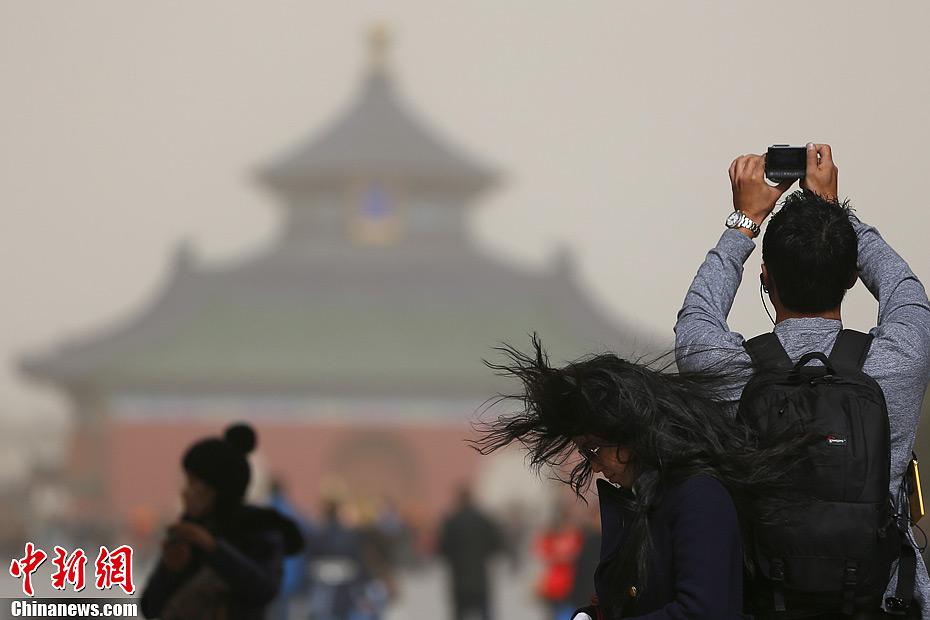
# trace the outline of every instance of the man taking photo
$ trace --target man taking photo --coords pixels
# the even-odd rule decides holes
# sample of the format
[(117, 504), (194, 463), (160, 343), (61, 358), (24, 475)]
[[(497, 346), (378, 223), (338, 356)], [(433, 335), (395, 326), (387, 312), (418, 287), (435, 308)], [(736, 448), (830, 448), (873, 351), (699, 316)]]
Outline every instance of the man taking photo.
[[(807, 144), (806, 176), (801, 181), (801, 190), (788, 196), (782, 208), (770, 220), (764, 238), (760, 283), (775, 309), (774, 343), (789, 368), (810, 353), (830, 354), (842, 329), (841, 303), (846, 291), (860, 278), (878, 302), (878, 321), (864, 341), (858, 369), (876, 381), (883, 392), (890, 428), (890, 512), (900, 524), (904, 550), (891, 566), (884, 595), (861, 611), (858, 599), (855, 618), (904, 617), (930, 619), (930, 580), (920, 555), (913, 552), (914, 542), (906, 523), (907, 495), (902, 486), (913, 450), (923, 397), (930, 379), (930, 304), (923, 286), (904, 260), (885, 242), (876, 229), (861, 222), (845, 205), (837, 202), (837, 171), (829, 144)], [(764, 176), (765, 156), (747, 155), (735, 159), (729, 168), (734, 208), (725, 230), (700, 267), (685, 298), (675, 327), (677, 364), (681, 372), (729, 368), (747, 369), (726, 399), (737, 403), (759, 360), (741, 334), (731, 330), (726, 321), (760, 228), (793, 182), (770, 186)], [(833, 607), (833, 600), (799, 609), (786, 602), (782, 586), (818, 576), (802, 576), (767, 561), (766, 576), (774, 582), (771, 608), (756, 614), (764, 618), (826, 618), (851, 617)], [(857, 565), (839, 558), (841, 582), (855, 589)], [(825, 436), (832, 448), (855, 449), (851, 438)]]

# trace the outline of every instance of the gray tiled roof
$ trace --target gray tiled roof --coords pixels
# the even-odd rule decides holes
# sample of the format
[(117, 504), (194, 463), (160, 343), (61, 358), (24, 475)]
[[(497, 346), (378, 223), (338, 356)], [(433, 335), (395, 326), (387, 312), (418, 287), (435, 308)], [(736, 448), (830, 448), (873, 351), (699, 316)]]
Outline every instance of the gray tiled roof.
[(89, 384), (108, 389), (130, 389), (162, 391), (303, 391), (321, 394), (428, 395), (491, 395), (503, 386), (480, 361), (495, 356), (493, 348), (504, 340), (524, 349), (529, 346), (529, 333), (537, 331), (556, 359), (573, 358), (581, 354), (608, 349), (629, 351), (636, 343), (637, 330), (608, 322), (587, 300), (568, 274), (560, 271), (540, 273), (512, 268), (477, 255), (450, 257), (378, 250), (336, 260), (307, 257), (299, 259), (275, 254), (229, 269), (178, 274), (153, 304), (122, 325), (23, 362), (27, 373), (67, 385)]
[[(537, 331), (556, 359), (567, 359), (597, 350), (635, 351), (640, 330), (607, 321), (578, 287), (567, 263), (544, 272), (519, 269), (481, 255), (469, 243), (422, 245), (412, 238), (395, 246), (377, 247), (316, 243), (274, 245), (263, 254), (212, 268), (199, 267), (182, 251), (171, 279), (149, 305), (115, 325), (22, 360), (21, 367), (27, 374), (65, 387), (149, 393), (303, 393), (329, 395), (488, 397), (504, 387), (480, 361), (495, 355), (493, 347), (505, 341), (526, 349), (531, 332)], [(490, 184), (497, 175), (439, 139), (401, 105), (390, 81), (380, 69), (372, 69), (356, 102), (327, 129), (262, 171), (263, 180), (281, 191), (323, 189), (330, 182), (343, 189), (351, 179), (389, 177), (401, 180), (406, 188), (428, 187), (423, 195), (466, 197)], [(447, 209), (436, 213), (448, 219)]]
[(454, 146), (441, 139), (433, 128), (429, 128), (403, 105), (390, 78), (380, 70), (372, 69), (359, 95), (352, 105), (326, 129), (302, 143), (260, 171), (260, 178), (273, 187), (284, 189), (330, 182), (341, 182), (348, 177), (363, 175), (385, 175), (403, 178), (407, 184), (420, 184), (476, 191), (485, 188), (494, 181), (496, 174), (492, 169), (474, 160)]

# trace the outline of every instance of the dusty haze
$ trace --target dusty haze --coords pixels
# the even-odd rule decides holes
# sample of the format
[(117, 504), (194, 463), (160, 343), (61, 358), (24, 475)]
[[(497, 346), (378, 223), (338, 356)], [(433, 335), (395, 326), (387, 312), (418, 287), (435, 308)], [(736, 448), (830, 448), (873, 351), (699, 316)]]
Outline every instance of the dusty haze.
[[(389, 63), (406, 100), (452, 139), (506, 172), (506, 182), (477, 206), (470, 221), (476, 241), (489, 252), (520, 263), (542, 265), (564, 247), (570, 250), (581, 278), (599, 305), (669, 339), (681, 298), (706, 251), (716, 242), (731, 204), (726, 170), (733, 157), (776, 143), (831, 142), (840, 171), (840, 190), (909, 262), (920, 278), (930, 278), (927, 203), (930, 90), (930, 5), (920, 3), (777, 2), (633, 3), (437, 2), (163, 2), (87, 1), (79, 3), (15, 2), (0, 2), (0, 70), (3, 94), (0, 112), (0, 198), (4, 214), (0, 348), (0, 413), (7, 421), (61, 416), (64, 406), (50, 391), (23, 382), (16, 369), (17, 357), (125, 318), (154, 295), (167, 276), (173, 247), (188, 239), (203, 262), (241, 258), (270, 240), (279, 221), (275, 200), (254, 184), (251, 171), (329, 120), (352, 96), (365, 66), (364, 32), (376, 21), (388, 23), (394, 37)], [(753, 254), (729, 324), (748, 335), (770, 329), (755, 286), (761, 251)], [(866, 329), (874, 323), (876, 304), (860, 282), (843, 308), (846, 325)]]

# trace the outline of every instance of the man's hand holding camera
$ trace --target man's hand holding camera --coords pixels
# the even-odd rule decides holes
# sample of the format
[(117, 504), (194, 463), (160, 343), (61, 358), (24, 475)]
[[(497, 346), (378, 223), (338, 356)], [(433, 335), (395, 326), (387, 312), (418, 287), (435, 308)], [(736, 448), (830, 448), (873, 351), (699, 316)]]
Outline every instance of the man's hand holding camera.
[(807, 148), (807, 160), (805, 177), (800, 182), (800, 188), (814, 192), (830, 201), (836, 201), (838, 194), (838, 170), (832, 158), (832, 151), (829, 144), (816, 144), (808, 143)]
[[(790, 187), (794, 183), (794, 179), (785, 181), (775, 186), (769, 185), (765, 179), (765, 157), (761, 155), (749, 154), (737, 158), (730, 164), (729, 173), (732, 188), (734, 209), (743, 213), (759, 227), (773, 210), (778, 200)], [(745, 227), (736, 228), (751, 238), (755, 237), (756, 233)]]
[[(735, 211), (743, 213), (752, 223), (745, 222), (735, 227), (749, 238), (754, 238), (758, 233), (758, 228), (771, 213), (780, 197), (792, 186), (796, 178), (787, 179), (774, 186), (766, 182), (766, 156), (753, 154), (737, 157), (731, 164), (729, 170)], [(826, 144), (817, 144), (809, 143), (806, 148), (806, 163), (804, 175), (800, 180), (801, 188), (818, 194), (826, 199), (835, 201), (837, 196), (838, 169), (833, 161), (831, 147)], [(752, 231), (753, 223), (756, 229)]]

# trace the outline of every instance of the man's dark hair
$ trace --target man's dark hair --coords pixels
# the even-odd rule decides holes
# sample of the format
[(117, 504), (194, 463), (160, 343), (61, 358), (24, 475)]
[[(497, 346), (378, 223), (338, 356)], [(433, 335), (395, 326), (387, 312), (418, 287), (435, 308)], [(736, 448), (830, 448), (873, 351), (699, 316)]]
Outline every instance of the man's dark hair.
[(806, 313), (819, 313), (839, 307), (848, 287), (853, 283), (857, 267), (857, 236), (848, 216), (849, 210), (848, 201), (841, 204), (806, 190), (799, 190), (786, 197), (783, 207), (771, 218), (763, 240), (763, 260), (767, 268), (770, 286), (774, 286), (783, 305), (792, 311)]

